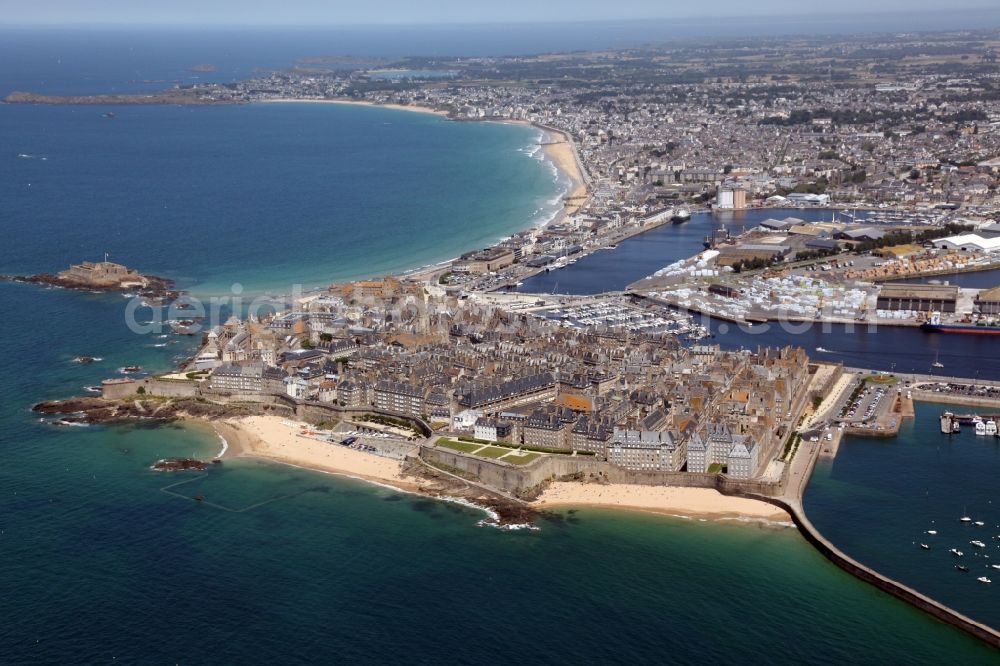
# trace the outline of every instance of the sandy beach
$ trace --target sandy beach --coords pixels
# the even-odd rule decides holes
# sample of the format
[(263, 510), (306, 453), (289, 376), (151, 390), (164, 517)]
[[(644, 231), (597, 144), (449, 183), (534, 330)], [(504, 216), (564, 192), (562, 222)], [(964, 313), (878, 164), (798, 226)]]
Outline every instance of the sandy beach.
[[(425, 488), (421, 480), (403, 475), (401, 462), (300, 436), (300, 426), (278, 416), (255, 416), (213, 422), (213, 427), (226, 441), (228, 446), (223, 458), (257, 457), (302, 467), (391, 485), (405, 491), (418, 492)], [(760, 501), (723, 495), (712, 489), (553, 482), (530, 507), (540, 509), (592, 506), (717, 520), (728, 519), (744, 519), (790, 523), (790, 517), (780, 509)]]
[(305, 103), (328, 104), (379, 107), (403, 111), (432, 114), (447, 118), (449, 114), (445, 111), (429, 107), (414, 105), (388, 104), (378, 104), (366, 101), (344, 100), (311, 99), (307, 98), (299, 99), (291, 99), (279, 99), (261, 100), (257, 103), (275, 104), (290, 103)]
[(401, 462), (301, 436), (299, 426), (290, 427), (286, 419), (274, 416), (255, 416), (238, 419), (232, 419), (212, 423), (216, 430), (229, 444), (224, 458), (244, 456), (258, 457), (303, 467), (392, 485), (405, 490), (414, 490), (417, 486), (416, 479), (406, 479), (401, 472)]
[(572, 186), (566, 197), (566, 206), (563, 212), (564, 216), (572, 216), (585, 204), (588, 195), (588, 191), (583, 176), (573, 145), (564, 133), (545, 129), (546, 136), (543, 150), (559, 171), (567, 175), (572, 180)]
[(786, 512), (772, 505), (757, 500), (723, 495), (714, 489), (610, 484), (590, 484), (566, 482), (553, 482), (532, 505), (540, 509), (561, 507), (590, 506), (659, 513), (671, 515), (719, 520), (724, 519), (745, 519), (791, 523), (791, 518)]

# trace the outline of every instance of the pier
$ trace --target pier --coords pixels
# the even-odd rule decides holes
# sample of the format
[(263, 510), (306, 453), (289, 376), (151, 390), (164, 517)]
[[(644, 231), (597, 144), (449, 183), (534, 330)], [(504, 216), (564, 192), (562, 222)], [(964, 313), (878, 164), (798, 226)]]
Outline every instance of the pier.
[[(774, 497), (751, 493), (741, 493), (746, 497), (770, 503), (788, 512), (803, 537), (831, 562), (850, 574), (882, 591), (910, 604), (937, 619), (958, 628), (996, 648), (1000, 648), (1000, 632), (957, 611), (857, 561), (824, 537), (808, 518), (802, 500), (818, 458), (836, 455), (842, 435), (839, 431), (832, 442), (803, 442), (790, 463), (785, 491), (782, 495)], [(894, 403), (892, 411), (898, 420), (912, 415), (913, 403), (903, 392)], [(967, 378), (958, 382), (971, 383)]]

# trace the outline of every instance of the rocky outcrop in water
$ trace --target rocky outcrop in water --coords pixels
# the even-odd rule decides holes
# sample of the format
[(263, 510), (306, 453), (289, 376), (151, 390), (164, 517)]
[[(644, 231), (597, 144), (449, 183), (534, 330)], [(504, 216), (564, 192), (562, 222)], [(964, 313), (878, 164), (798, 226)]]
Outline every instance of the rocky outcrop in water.
[(208, 468), (210, 463), (201, 460), (188, 458), (169, 458), (156, 461), (150, 468), (156, 471), (170, 472), (191, 470), (202, 471)]
[(246, 407), (237, 405), (224, 405), (193, 398), (166, 399), (160, 398), (142, 398), (138, 395), (135, 399), (109, 400), (99, 397), (78, 397), (62, 400), (46, 401), (35, 404), (32, 408), (37, 414), (66, 416), (61, 420), (79, 423), (112, 423), (135, 419), (145, 419), (167, 421), (183, 418), (205, 418), (210, 419), (246, 416), (251, 413)]
[(169, 279), (156, 276), (146, 275), (141, 276), (145, 284), (141, 285), (116, 283), (100, 284), (71, 278), (61, 274), (55, 275), (47, 273), (24, 276), (0, 275), (0, 280), (55, 286), (67, 289), (96, 292), (119, 293), (133, 293), (146, 299), (175, 299), (180, 296), (180, 292), (174, 289), (174, 282)]

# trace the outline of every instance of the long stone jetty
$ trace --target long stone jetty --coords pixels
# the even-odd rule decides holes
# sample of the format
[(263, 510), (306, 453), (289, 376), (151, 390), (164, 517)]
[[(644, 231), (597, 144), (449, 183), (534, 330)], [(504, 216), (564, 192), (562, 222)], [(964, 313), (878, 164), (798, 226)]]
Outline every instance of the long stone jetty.
[(972, 619), (949, 607), (860, 563), (839, 549), (819, 532), (807, 517), (802, 502), (802, 498), (821, 449), (818, 443), (804, 443), (792, 461), (785, 493), (781, 498), (741, 492), (742, 496), (767, 502), (788, 512), (803, 537), (831, 562), (857, 578), (887, 593), (912, 605), (935, 618), (958, 628), (996, 648), (1000, 648), (1000, 632), (989, 626)]

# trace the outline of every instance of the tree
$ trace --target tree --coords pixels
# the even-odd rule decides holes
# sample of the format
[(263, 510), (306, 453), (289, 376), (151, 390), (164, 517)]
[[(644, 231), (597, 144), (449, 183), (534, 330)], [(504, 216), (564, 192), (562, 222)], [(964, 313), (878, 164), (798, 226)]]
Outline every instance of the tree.
[(332, 334), (323, 332), (325, 333), (320, 333), (319, 339), (323, 342), (330, 342), (334, 339), (333, 338)]

